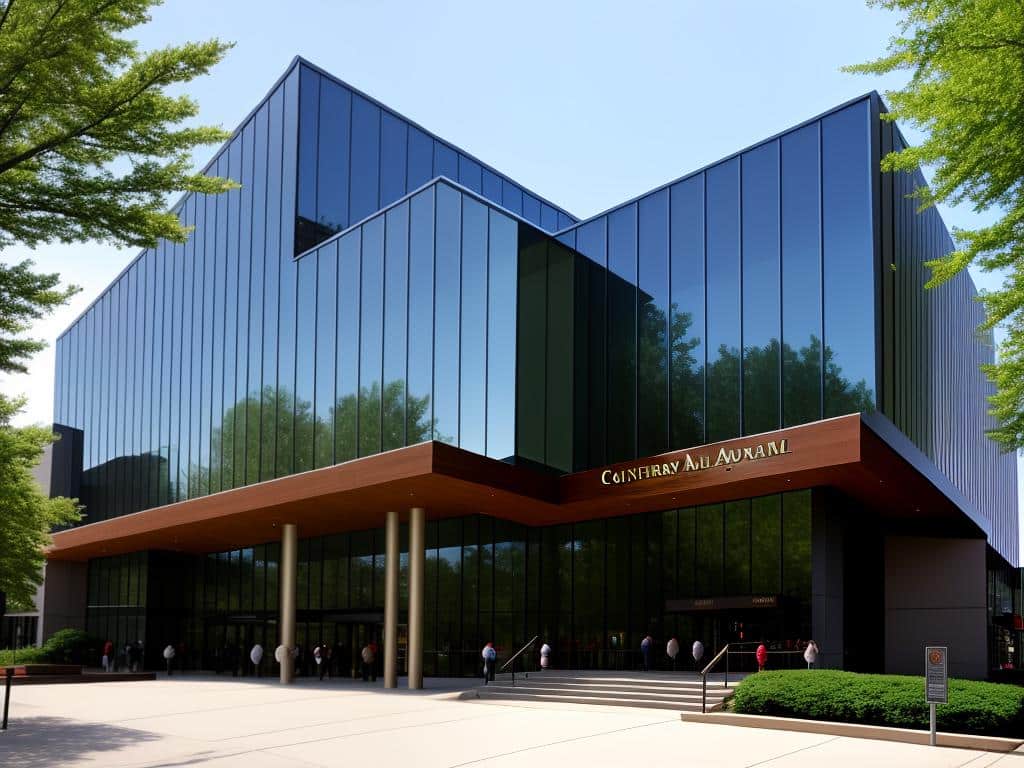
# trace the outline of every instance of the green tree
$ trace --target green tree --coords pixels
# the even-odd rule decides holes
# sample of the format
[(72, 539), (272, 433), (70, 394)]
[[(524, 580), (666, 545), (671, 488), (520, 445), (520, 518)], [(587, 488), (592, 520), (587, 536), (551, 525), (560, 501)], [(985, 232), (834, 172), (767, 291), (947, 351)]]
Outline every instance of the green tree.
[[(156, 0), (0, 0), (0, 249), (18, 243), (32, 247), (55, 241), (70, 242), (97, 239), (123, 245), (152, 246), (160, 239), (183, 243), (189, 231), (167, 207), (168, 194), (185, 191), (215, 194), (232, 187), (231, 181), (192, 171), (191, 150), (228, 138), (220, 128), (186, 125), (199, 111), (189, 97), (168, 95), (165, 90), (204, 74), (221, 59), (229, 46), (215, 39), (144, 53), (124, 33), (145, 21)], [(66, 499), (47, 499), (30, 474), (53, 435), (43, 427), (13, 428), (12, 421), (25, 402), (0, 395), (0, 590), (8, 592), (13, 604), (26, 606), (38, 582), (50, 528), (78, 520), (76, 502)], [(44, 346), (40, 341), (22, 337), (32, 322), (67, 301), (75, 288), (58, 288), (59, 276), (34, 273), (30, 260), (10, 266), (0, 264), (0, 373), (25, 372), (25, 360)]]
[(31, 609), (35, 590), (42, 580), (43, 551), (49, 540), (49, 532), (54, 526), (71, 524), (78, 519), (77, 505), (73, 500), (62, 498), (48, 499), (33, 476), (32, 469), (38, 464), (44, 449), (55, 438), (50, 430), (40, 427), (13, 428), (11, 421), (23, 406), (24, 400), (0, 396), (0, 507), (3, 523), (0, 527), (0, 591), (6, 592), (12, 609)]
[(982, 293), (986, 314), (985, 329), (1003, 325), (1008, 337), (999, 350), (999, 363), (983, 368), (998, 390), (990, 399), (991, 411), (1001, 424), (989, 434), (1005, 449), (1024, 449), (1024, 243), (1024, 7), (1019, 0), (868, 0), (870, 4), (901, 13), (901, 34), (890, 40), (887, 55), (847, 70), (875, 75), (907, 70), (911, 77), (904, 87), (886, 94), (891, 110), (884, 119), (906, 121), (925, 131), (927, 138), (922, 144), (883, 157), (883, 171), (912, 171), (921, 165), (934, 168), (932, 188), (918, 188), (916, 195), (923, 209), (938, 202), (953, 204), (969, 203), (975, 211), (996, 211), (996, 222), (973, 230), (955, 229), (956, 249), (945, 257), (931, 262), (932, 273), (928, 288), (944, 283), (971, 264), (1006, 275), (1000, 289)]
[(141, 53), (136, 42), (121, 35), (146, 20), (155, 0), (0, 0), (0, 247), (16, 243), (32, 246), (57, 240), (67, 242), (95, 239), (147, 248), (162, 238), (183, 243), (189, 231), (167, 207), (167, 195), (179, 191), (217, 193), (230, 188), (230, 181), (192, 171), (191, 151), (199, 146), (225, 140), (229, 134), (216, 127), (181, 125), (197, 115), (197, 103), (186, 96), (169, 96), (164, 89), (190, 81), (206, 72), (221, 59), (229, 46), (216, 40)]

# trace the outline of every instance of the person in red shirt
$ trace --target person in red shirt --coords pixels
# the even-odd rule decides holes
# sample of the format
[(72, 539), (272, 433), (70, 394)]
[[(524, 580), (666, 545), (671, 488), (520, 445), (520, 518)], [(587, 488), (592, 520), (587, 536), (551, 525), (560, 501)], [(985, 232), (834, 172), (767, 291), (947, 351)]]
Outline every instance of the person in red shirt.
[(113, 662), (113, 645), (112, 641), (108, 639), (105, 643), (103, 647), (102, 666), (105, 671), (112, 672), (114, 667)]

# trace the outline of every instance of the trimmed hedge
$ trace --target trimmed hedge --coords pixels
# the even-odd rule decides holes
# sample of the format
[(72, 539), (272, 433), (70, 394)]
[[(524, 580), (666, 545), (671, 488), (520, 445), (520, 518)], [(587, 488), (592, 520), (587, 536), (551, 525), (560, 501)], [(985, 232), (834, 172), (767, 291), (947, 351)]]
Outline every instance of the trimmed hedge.
[(46, 660), (42, 649), (34, 646), (17, 649), (0, 649), (0, 667), (37, 663), (44, 663)]
[(0, 649), (0, 666), (7, 666), (37, 663), (72, 664), (86, 664), (92, 650), (96, 645), (96, 641), (84, 632), (77, 629), (63, 629), (56, 632), (40, 647), (28, 647), (15, 650), (11, 649)]
[[(856, 723), (916, 729), (929, 729), (929, 709), (924, 700), (924, 677), (866, 674), (828, 670), (788, 670), (756, 673), (748, 676), (737, 687), (733, 703), (734, 711), (741, 713)], [(951, 678), (947, 705), (937, 705), (937, 727), (943, 731), (984, 735), (1021, 737), (1024, 733), (1024, 687)]]

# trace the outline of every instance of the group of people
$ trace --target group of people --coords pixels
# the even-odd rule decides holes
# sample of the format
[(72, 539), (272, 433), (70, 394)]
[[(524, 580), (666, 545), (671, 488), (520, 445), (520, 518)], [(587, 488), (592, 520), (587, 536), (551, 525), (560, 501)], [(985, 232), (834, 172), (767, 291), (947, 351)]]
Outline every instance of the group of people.
[(115, 672), (119, 670), (137, 672), (142, 668), (144, 657), (144, 647), (142, 641), (129, 642), (122, 647), (117, 648), (112, 640), (108, 639), (103, 645), (101, 657), (101, 668), (107, 672)]

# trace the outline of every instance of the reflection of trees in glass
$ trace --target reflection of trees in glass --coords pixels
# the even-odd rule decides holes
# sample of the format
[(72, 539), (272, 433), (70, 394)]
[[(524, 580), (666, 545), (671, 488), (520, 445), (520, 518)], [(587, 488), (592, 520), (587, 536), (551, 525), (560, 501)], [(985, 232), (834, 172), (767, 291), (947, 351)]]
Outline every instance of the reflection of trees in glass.
[[(406, 397), (404, 382), (396, 379), (383, 388), (383, 408), (380, 384), (362, 388), (360, 395), (350, 394), (338, 399), (326, 414), (314, 416), (311, 402), (303, 399), (297, 401), (289, 390), (264, 387), (259, 398), (250, 396), (225, 411), (222, 425), (213, 432), (211, 456), (220, 458), (214, 467), (191, 466), (189, 473), (189, 496), (193, 497), (253, 482), (259, 477), (260, 462), (259, 427), (262, 419), (273, 419), (278, 453), (288, 455), (294, 450), (296, 472), (331, 465), (334, 459), (334, 429), (356, 433), (358, 422), (372, 419), (381, 425), (388, 445), (410, 445), (431, 439), (435, 421), (430, 415), (430, 396)], [(339, 462), (351, 457), (338, 456)]]
[[(691, 332), (693, 316), (672, 304), (670, 333), (671, 447), (680, 448), (704, 442), (704, 361), (698, 358), (702, 341), (699, 335)], [(806, 346), (781, 345), (783, 379), (784, 425), (810, 422), (821, 418), (822, 354), (821, 338), (811, 335)], [(714, 360), (707, 367), (707, 390), (714, 392), (737, 391), (737, 397), (710, 397), (707, 406), (710, 424), (734, 423), (739, 403), (737, 386), (740, 372), (739, 348), (721, 345)], [(873, 390), (864, 379), (854, 383), (845, 377), (832, 347), (824, 347), (824, 395), (831, 413), (850, 413), (875, 410)], [(641, 322), (641, 343), (638, 352), (640, 381), (664, 380), (665, 313), (649, 302), (643, 302)], [(774, 338), (768, 345), (747, 347), (743, 361), (744, 381), (763, 382), (778, 380), (781, 344)], [(747, 423), (780, 425), (777, 398), (752, 397), (748, 387), (743, 407), (756, 411), (748, 416)], [(652, 392), (648, 387), (644, 397), (664, 397), (661, 387)]]

